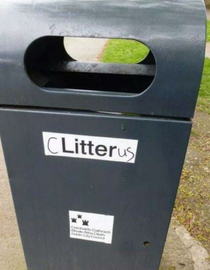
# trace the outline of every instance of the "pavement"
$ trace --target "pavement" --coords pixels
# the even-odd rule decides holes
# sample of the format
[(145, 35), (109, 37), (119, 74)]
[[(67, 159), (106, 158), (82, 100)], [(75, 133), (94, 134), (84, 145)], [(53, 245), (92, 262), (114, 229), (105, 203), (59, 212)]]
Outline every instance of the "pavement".
[(207, 19), (210, 20), (210, 9), (207, 9), (206, 12)]
[(210, 58), (210, 42), (207, 42), (206, 45), (206, 50), (205, 57)]
[[(209, 58), (210, 58), (210, 42), (207, 42), (206, 45), (206, 57)], [(210, 9), (208, 9), (206, 10), (207, 20), (210, 20)]]
[[(0, 143), (0, 226), (0, 270), (27, 270), (26, 266), (16, 219), (15, 212), (6, 169), (2, 148)], [(177, 221), (173, 219), (170, 226), (162, 260), (160, 270), (210, 270), (210, 265), (207, 260), (209, 256), (205, 248), (201, 244), (201, 243), (192, 238), (188, 232), (183, 226), (179, 225)], [(65, 42), (66, 49), (72, 57), (81, 61), (98, 61), (99, 56), (107, 43), (107, 40), (98, 40), (100, 41), (83, 39), (79, 45), (77, 40), (68, 38)]]
[(98, 59), (108, 41), (107, 39), (101, 39), (83, 38), (65, 38), (64, 41), (64, 45), (67, 52), (73, 59), (83, 62), (87, 62), (91, 61), (94, 62), (98, 62)]

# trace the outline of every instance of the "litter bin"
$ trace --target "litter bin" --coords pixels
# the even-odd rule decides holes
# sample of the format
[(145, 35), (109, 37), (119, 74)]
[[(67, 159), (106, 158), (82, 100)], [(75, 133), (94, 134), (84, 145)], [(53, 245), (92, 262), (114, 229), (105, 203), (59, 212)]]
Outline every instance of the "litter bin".
[[(9, 0), (1, 5), (0, 28), (1, 37), (0, 50), (0, 128), (3, 147), (21, 236), (28, 269), (35, 270), (67, 270), (71, 269), (94, 270), (125, 270), (130, 269), (157, 270), (160, 262), (188, 143), (194, 111), (202, 73), (205, 48), (205, 12), (203, 0), (152, 1), (50, 1), (27, 1)], [(65, 36), (74, 37), (119, 38), (141, 41), (150, 48), (150, 53), (141, 63), (131, 65), (84, 63), (76, 61), (65, 53), (62, 40)]]

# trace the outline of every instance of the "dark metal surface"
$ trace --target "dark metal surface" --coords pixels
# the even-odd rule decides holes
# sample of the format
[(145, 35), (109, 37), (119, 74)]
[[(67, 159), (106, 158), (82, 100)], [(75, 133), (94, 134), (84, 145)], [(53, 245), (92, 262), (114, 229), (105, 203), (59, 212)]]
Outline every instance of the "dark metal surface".
[(130, 75), (137, 75), (154, 76), (155, 74), (155, 66), (153, 65), (148, 65), (136, 64), (132, 65), (128, 64), (121, 64), (97, 63), (90, 63), (73, 61), (71, 62), (62, 62), (57, 65), (58, 66), (53, 65), (48, 68), (52, 71), (57, 70), (55, 71), (70, 72), (75, 72), (96, 73), (117, 74)]
[[(205, 47), (205, 11), (204, 2), (200, 0), (193, 0), (161, 1), (157, 0), (121, 1), (101, 1), (37, 0), (33, 1), (17, 0), (8, 0), (1, 4), (0, 13), (0, 35), (1, 39), (0, 50), (0, 105), (6, 105), (37, 106), (44, 107), (74, 109), (100, 111), (98, 110), (136, 113), (147, 115), (174, 117), (193, 117), (202, 71)], [(65, 89), (65, 83), (62, 89), (55, 88), (47, 90), (36, 85), (29, 79), (26, 73), (24, 63), (24, 55), (29, 45), (34, 41), (42, 36), (63, 36), (109, 38), (126, 38), (138, 40), (146, 44), (152, 51), (156, 60), (157, 70), (155, 79), (150, 87), (141, 94), (132, 94), (139, 91), (133, 91), (133, 86), (129, 87), (130, 96), (122, 92), (110, 94), (109, 85), (105, 85), (103, 91), (97, 91), (98, 84), (93, 91), (77, 91), (77, 89)], [(141, 90), (141, 81), (138, 86)], [(76, 77), (76, 81), (82, 79)], [(143, 89), (148, 86), (147, 82)]]
[[(137, 270), (157, 270), (159, 265), (176, 194), (190, 132), (192, 122), (150, 118), (128, 117), (93, 114), (76, 114), (46, 111), (10, 110), (0, 109), (0, 117), (1, 135), (14, 201), (21, 234), (28, 267), (31, 270)], [(44, 156), (44, 152), (42, 136), (43, 131), (117, 138), (135, 139), (139, 141), (136, 160), (136, 164), (72, 158)], [(115, 217), (112, 245), (69, 238), (69, 223), (68, 214), (70, 210), (111, 215)], [(145, 241), (149, 241), (150, 245), (143, 246)]]

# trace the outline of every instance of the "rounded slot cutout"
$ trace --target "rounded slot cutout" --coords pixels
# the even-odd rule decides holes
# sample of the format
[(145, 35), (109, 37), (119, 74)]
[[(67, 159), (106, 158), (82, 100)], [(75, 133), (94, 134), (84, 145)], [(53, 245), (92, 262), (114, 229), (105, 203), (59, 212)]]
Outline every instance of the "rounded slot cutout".
[(151, 51), (144, 45), (138, 41), (122, 39), (113, 39), (109, 40), (105, 39), (89, 38), (77, 38), (50, 36), (46, 36), (36, 40), (28, 46), (25, 56), (25, 68), (30, 79), (38, 86), (49, 90), (54, 89), (65, 89), (87, 93), (94, 93), (94, 90), (98, 94), (121, 94), (130, 95), (142, 93), (150, 86), (154, 79), (156, 72), (156, 66), (155, 59)]
[(68, 55), (77, 61), (84, 62), (112, 63), (115, 64), (137, 64), (144, 60), (147, 56), (149, 52), (149, 48), (143, 44), (139, 42), (134, 40), (118, 39), (104, 39), (86, 38), (64, 37), (64, 46), (66, 51)]

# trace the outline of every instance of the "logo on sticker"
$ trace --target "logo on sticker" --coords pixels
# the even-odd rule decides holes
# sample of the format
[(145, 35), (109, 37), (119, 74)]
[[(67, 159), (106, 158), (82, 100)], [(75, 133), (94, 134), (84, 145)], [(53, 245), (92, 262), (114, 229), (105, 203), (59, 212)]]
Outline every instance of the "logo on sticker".
[(70, 238), (73, 238), (82, 240), (100, 242), (108, 244), (112, 244), (112, 240), (114, 221), (114, 216), (105, 215), (99, 214), (89, 213), (73, 211), (69, 211), (70, 229)]
[(68, 134), (57, 133), (43, 132), (44, 150), (46, 156), (59, 156), (66, 157), (81, 158), (110, 161), (130, 163), (135, 163), (136, 155), (138, 144), (138, 140), (126, 139), (109, 138), (105, 137), (87, 136)]

